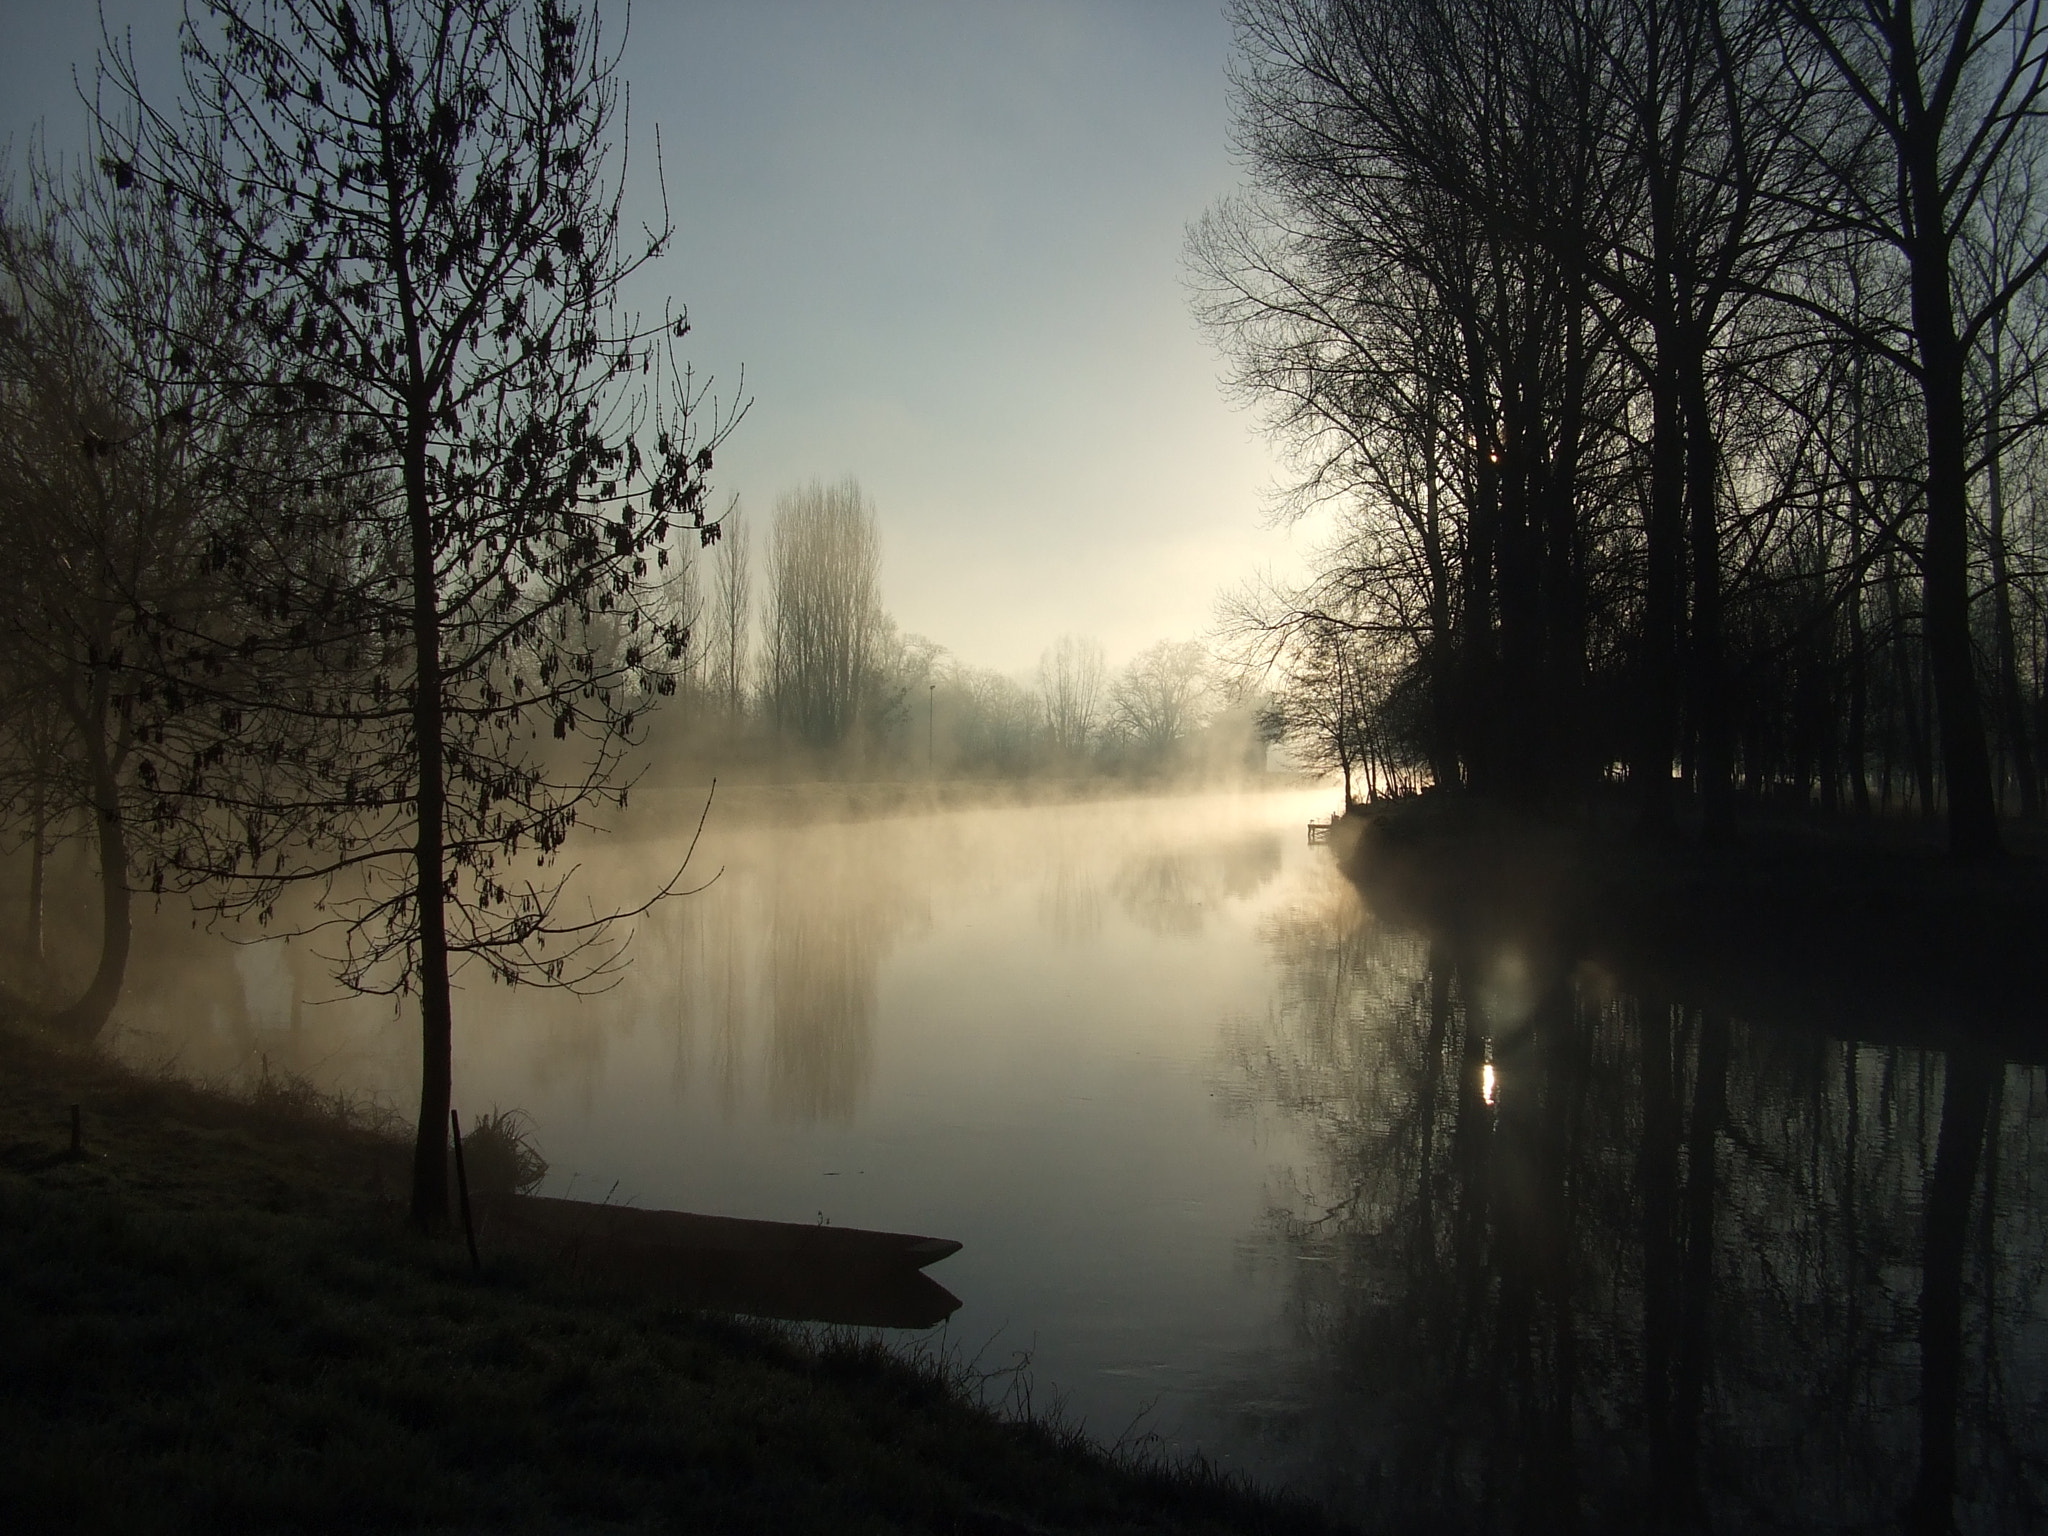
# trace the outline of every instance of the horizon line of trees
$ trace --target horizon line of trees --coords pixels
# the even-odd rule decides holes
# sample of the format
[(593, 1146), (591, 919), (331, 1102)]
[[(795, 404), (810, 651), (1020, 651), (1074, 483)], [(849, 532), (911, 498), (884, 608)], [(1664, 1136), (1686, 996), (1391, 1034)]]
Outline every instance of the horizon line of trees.
[(1292, 512), (1331, 511), (1335, 528), (1310, 582), (1248, 589), (1225, 626), (1250, 662), (1278, 668), (1289, 730), (1321, 759), (1382, 784), (1406, 776), (1562, 809), (1605, 779), (1626, 778), (1646, 829), (1670, 834), (1687, 799), (1711, 842), (1734, 836), (1737, 799), (1945, 816), (1956, 854), (1996, 855), (2001, 810), (2041, 813), (2044, 698), (2042, 451), (2048, 15), (1962, 0), (1418, 0), (1238, 0), (1235, 129), (1252, 187), (1210, 211), (1189, 237), (1201, 313), (1229, 357), (1235, 383), (1297, 457)]
[(678, 694), (654, 753), (744, 761), (751, 755), (792, 757), (810, 767), (1002, 777), (1044, 773), (1138, 776), (1259, 769), (1276, 729), (1265, 697), (1241, 687), (1198, 640), (1157, 642), (1112, 671), (1099, 641), (1068, 633), (1045, 650), (1029, 680), (967, 664), (924, 636), (902, 633), (880, 600), (880, 528), (873, 500), (851, 476), (799, 485), (778, 496), (766, 534), (765, 569), (756, 574), (752, 517), (734, 501), (720, 519), (722, 538), (703, 552), (683, 555), (669, 581), (669, 607), (701, 641), (684, 652)]

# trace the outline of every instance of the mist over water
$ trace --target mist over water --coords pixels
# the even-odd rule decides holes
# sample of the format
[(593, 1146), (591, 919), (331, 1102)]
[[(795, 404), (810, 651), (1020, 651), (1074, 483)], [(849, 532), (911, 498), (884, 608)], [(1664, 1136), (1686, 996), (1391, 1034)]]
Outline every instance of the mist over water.
[[(1093, 1429), (1112, 1438), (1132, 1423), (1237, 1459), (1215, 1434), (1210, 1394), (1282, 1345), (1288, 1333), (1264, 1220), (1274, 1182), (1304, 1151), (1293, 1130), (1246, 1098), (1228, 1050), (1233, 1031), (1275, 1005), (1266, 926), (1290, 903), (1338, 878), (1302, 829), (1328, 792), (1197, 795), (835, 821), (836, 792), (721, 790), (685, 883), (717, 877), (701, 894), (668, 900), (639, 920), (615, 986), (592, 998), (490, 984), (472, 967), (456, 996), (455, 1103), (465, 1116), (516, 1105), (530, 1114), (553, 1169), (544, 1192), (717, 1213), (927, 1232), (967, 1244), (932, 1275), (964, 1299), (949, 1340), (994, 1367), (1028, 1350), (1039, 1403), (1056, 1390)], [(418, 1054), (415, 1010), (378, 999), (336, 999), (315, 940), (235, 946), (192, 933), (167, 907), (142, 933), (115, 1048), (208, 1079), (291, 1071), (411, 1110)], [(618, 834), (586, 847), (572, 891), (600, 907), (642, 898), (679, 864), (702, 801), (681, 790), (643, 799)]]
[[(2041, 1068), (1773, 1031), (1640, 996), (1562, 956), (1403, 930), (1378, 919), (1303, 828), (1330, 793), (1211, 794), (846, 818), (841, 790), (721, 790), (690, 871), (713, 884), (641, 918), (615, 987), (588, 998), (465, 980), (456, 1009), (456, 1105), (526, 1109), (552, 1166), (546, 1192), (665, 1208), (928, 1233), (966, 1244), (931, 1274), (964, 1301), (941, 1339), (989, 1368), (1029, 1353), (1034, 1388), (1109, 1441), (1134, 1432), (1311, 1493), (1372, 1524), (1428, 1515), (1458, 1528), (1631, 1524), (1636, 1499), (1795, 1528), (1889, 1522), (1914, 1489), (1926, 1414), (1920, 1329), (1928, 1203), (1974, 1191), (1960, 1263), (1957, 1507), (1964, 1529), (2019, 1529), (2048, 1492), (2038, 1427), (2048, 1410), (2047, 1078)], [(410, 1108), (418, 1068), (414, 1013), (374, 1000), (336, 1001), (308, 944), (197, 942), (168, 909), (146, 930), (119, 1020), (119, 1050), (212, 1078), (289, 1070)], [(701, 803), (680, 790), (645, 798), (612, 838), (588, 845), (575, 888), (598, 906), (639, 899), (675, 869)], [(1991, 1128), (1976, 1166), (1938, 1176), (1942, 1124), (1975, 1104)]]

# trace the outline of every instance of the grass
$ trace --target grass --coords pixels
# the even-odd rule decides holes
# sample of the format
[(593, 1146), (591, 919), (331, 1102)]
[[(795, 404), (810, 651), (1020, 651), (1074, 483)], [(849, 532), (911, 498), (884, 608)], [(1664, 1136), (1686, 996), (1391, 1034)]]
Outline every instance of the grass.
[[(594, 1294), (542, 1265), (497, 1259), (475, 1275), (460, 1244), (415, 1238), (400, 1218), (407, 1149), (375, 1112), (278, 1080), (240, 1098), (126, 1069), (0, 1028), (0, 1524), (10, 1531), (574, 1531), (1285, 1532), (1328, 1528), (1310, 1508), (1265, 1496), (1205, 1469), (1111, 1456), (1057, 1423), (1021, 1422), (978, 1402), (974, 1377), (944, 1360), (907, 1358), (874, 1342), (677, 1313), (650, 1295)], [(70, 1104), (81, 1105), (85, 1155), (70, 1155)]]

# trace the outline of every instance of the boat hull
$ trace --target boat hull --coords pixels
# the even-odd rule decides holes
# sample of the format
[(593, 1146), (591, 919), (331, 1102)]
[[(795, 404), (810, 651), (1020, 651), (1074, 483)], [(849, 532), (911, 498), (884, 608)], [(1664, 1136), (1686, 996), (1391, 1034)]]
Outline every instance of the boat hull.
[(961, 1305), (957, 1298), (921, 1271), (958, 1250), (953, 1240), (821, 1225), (783, 1223), (529, 1196), (509, 1196), (482, 1205), (480, 1240), (490, 1247), (541, 1253), (591, 1277), (654, 1291), (681, 1306), (780, 1319), (908, 1329), (935, 1327)]

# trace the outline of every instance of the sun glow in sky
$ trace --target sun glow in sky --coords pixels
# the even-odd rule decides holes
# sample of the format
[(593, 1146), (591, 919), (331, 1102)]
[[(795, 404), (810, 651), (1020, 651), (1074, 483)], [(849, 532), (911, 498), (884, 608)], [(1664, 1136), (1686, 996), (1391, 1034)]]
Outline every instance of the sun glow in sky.
[[(1228, 147), (1228, 25), (1215, 3), (763, 3), (637, 5), (624, 67), (631, 91), (633, 216), (653, 212), (656, 125), (678, 241), (638, 300), (653, 310), (671, 293), (691, 314), (690, 360), (728, 402), (743, 382), (752, 409), (718, 461), (719, 497), (736, 490), (763, 526), (777, 494), (811, 477), (857, 476), (878, 505), (884, 540), (884, 597), (904, 629), (929, 636), (969, 662), (1021, 673), (1064, 630), (1098, 637), (1116, 663), (1154, 640), (1202, 633), (1219, 594), (1263, 566), (1292, 570), (1301, 539), (1266, 524), (1276, 464), (1251, 414), (1224, 400), (1217, 356), (1189, 313), (1182, 253), (1185, 226), (1239, 181)], [(89, 88), (99, 28), (91, 7), (11, 2), (0, 72), (15, 168), (38, 121), (61, 150), (80, 144), (83, 118), (71, 71)], [(105, 0), (109, 27), (131, 30), (145, 79), (167, 104), (175, 88), (176, 0)]]

